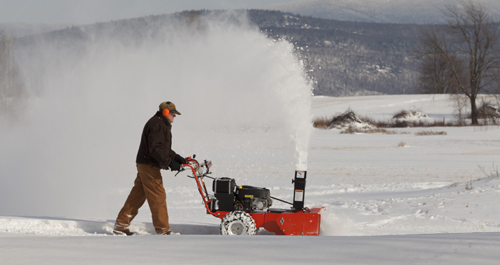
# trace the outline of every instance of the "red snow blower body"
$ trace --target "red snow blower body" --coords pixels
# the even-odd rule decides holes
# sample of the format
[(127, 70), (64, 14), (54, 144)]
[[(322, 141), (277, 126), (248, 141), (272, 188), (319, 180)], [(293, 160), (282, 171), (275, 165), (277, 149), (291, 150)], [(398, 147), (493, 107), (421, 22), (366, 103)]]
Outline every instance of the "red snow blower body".
[[(249, 186), (238, 186), (233, 178), (213, 178), (208, 176), (210, 173), (211, 161), (205, 161), (200, 165), (194, 156), (186, 159), (186, 164), (182, 165), (184, 169), (190, 168), (193, 175), (188, 177), (194, 178), (206, 209), (207, 213), (221, 219), (220, 231), (224, 235), (255, 235), (260, 227), (268, 231), (280, 235), (300, 235), (315, 236), (319, 235), (321, 218), (320, 212), (326, 208), (323, 207), (314, 208), (310, 209), (304, 206), (304, 198), (306, 175), (307, 171), (296, 171), (294, 181), (294, 199), (293, 203), (287, 202), (270, 196), (270, 191), (264, 188)], [(275, 209), (271, 208), (273, 199), (293, 205), (290, 209)], [(205, 177), (213, 179), (212, 188), (213, 194), (209, 194), (204, 181)]]

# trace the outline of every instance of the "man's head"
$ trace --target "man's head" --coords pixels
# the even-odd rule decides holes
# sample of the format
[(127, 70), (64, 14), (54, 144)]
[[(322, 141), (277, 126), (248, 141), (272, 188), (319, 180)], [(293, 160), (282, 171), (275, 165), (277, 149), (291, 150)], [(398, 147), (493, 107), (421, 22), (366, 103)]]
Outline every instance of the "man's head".
[(173, 122), (176, 115), (181, 115), (181, 113), (177, 111), (175, 104), (169, 101), (165, 102), (162, 102), (159, 106), (159, 110), (165, 118), (166, 117), (171, 123)]

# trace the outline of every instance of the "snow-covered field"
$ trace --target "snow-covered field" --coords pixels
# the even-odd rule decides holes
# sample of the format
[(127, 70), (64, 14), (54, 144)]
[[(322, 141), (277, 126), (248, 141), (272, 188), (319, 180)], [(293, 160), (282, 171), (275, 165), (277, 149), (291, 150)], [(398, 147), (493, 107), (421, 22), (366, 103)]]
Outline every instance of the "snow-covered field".
[[(306, 192), (306, 206), (325, 206), (327, 210), (322, 214), (321, 237), (295, 237), (277, 236), (261, 231), (255, 236), (230, 237), (218, 235), (219, 219), (206, 215), (193, 180), (164, 172), (169, 212), (173, 230), (181, 235), (169, 236), (150, 236), (153, 232), (149, 210), (145, 204), (131, 228), (141, 236), (129, 237), (112, 236), (113, 220), (131, 187), (134, 173), (120, 177), (125, 180), (110, 186), (106, 212), (100, 216), (0, 216), (0, 264), (230, 264), (312, 264), (497, 264), (500, 254), (500, 213), (497, 209), (500, 198), (500, 126), (483, 127), (453, 127), (392, 129), (398, 134), (340, 134), (339, 130), (314, 130), (308, 152), (308, 176)], [(313, 117), (328, 117), (341, 113), (350, 108), (362, 116), (388, 120), (401, 109), (419, 109), (433, 119), (453, 119), (453, 105), (445, 95), (401, 95), (340, 98), (315, 97), (312, 102)], [(265, 157), (257, 170), (251, 171), (245, 164), (222, 162), (230, 148), (221, 148), (199, 159), (211, 159), (214, 164), (212, 172), (215, 177), (232, 175), (239, 185), (246, 184), (270, 188), (272, 196), (288, 200), (292, 198), (293, 161), (284, 161), (286, 157), (278, 155), (287, 148), (270, 144), (268, 152), (276, 155), (276, 159)], [(426, 130), (445, 131), (446, 135), (419, 136), (414, 133)], [(260, 161), (261, 150), (245, 150), (251, 161)], [(275, 201), (273, 207), (287, 208), (285, 204)]]

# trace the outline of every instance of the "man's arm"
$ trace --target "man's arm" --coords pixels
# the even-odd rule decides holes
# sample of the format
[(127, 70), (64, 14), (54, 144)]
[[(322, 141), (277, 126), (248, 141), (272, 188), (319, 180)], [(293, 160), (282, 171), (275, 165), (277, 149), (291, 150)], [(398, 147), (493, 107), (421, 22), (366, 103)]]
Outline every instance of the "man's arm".
[(152, 126), (148, 134), (148, 141), (150, 153), (150, 156), (156, 160), (159, 164), (161, 169), (167, 169), (170, 164), (172, 159), (170, 155), (171, 150), (166, 146), (170, 146), (169, 139), (168, 140), (165, 133), (159, 124)]

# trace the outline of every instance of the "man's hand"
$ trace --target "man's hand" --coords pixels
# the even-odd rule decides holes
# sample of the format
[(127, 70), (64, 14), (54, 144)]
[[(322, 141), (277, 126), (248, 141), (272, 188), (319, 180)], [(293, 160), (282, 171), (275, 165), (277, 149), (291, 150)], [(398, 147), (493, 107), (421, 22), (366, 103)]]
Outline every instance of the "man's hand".
[(177, 155), (176, 155), (174, 159), (177, 163), (181, 164), (185, 164), (186, 162), (185, 163), (185, 158), (181, 157), (183, 156)]
[(172, 160), (170, 164), (169, 165), (169, 169), (170, 167), (171, 171), (180, 171), (181, 167), (180, 168), (180, 163), (176, 162), (178, 161)]

